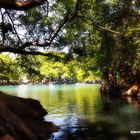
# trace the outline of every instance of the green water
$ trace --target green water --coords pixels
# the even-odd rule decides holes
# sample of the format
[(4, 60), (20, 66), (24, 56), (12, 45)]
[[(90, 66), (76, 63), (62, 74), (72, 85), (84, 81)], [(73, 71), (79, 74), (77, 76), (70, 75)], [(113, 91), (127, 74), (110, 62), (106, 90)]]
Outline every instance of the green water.
[[(21, 97), (30, 98), (36, 99), (40, 101), (43, 106), (49, 113), (45, 118), (46, 120), (54, 123), (60, 127), (60, 130), (52, 135), (51, 140), (132, 140), (140, 140), (140, 135), (138, 132), (140, 129), (140, 103), (139, 99), (125, 98), (121, 98), (115, 97), (113, 98), (101, 96), (100, 91), (100, 85), (96, 84), (80, 84), (78, 85), (74, 84), (72, 85), (53, 85), (49, 86), (45, 85), (31, 85), (9, 86), (0, 86), (0, 90), (12, 95)], [(131, 134), (130, 131), (132, 130), (137, 131), (137, 133), (138, 134)]]

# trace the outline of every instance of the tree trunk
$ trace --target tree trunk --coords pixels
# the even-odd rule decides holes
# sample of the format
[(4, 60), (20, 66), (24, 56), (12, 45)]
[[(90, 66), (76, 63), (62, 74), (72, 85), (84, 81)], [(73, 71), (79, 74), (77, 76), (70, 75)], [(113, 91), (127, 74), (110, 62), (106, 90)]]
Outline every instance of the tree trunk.
[(106, 80), (102, 83), (101, 92), (102, 93), (104, 94), (117, 95), (119, 94), (119, 88), (117, 84), (116, 77), (116, 76), (113, 71), (110, 71), (106, 73)]

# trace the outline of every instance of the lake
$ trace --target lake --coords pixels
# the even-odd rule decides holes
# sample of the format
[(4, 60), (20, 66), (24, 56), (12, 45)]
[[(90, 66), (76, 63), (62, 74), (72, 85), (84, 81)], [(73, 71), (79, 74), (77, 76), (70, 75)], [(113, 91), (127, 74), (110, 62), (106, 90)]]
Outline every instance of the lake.
[(60, 127), (59, 131), (53, 134), (50, 140), (140, 140), (140, 100), (128, 97), (127, 98), (121, 97), (123, 98), (117, 97), (105, 97), (100, 94), (100, 84), (73, 84), (71, 85), (30, 85), (8, 86), (0, 86), (0, 90), (9, 94), (16, 96), (36, 99), (40, 101), (43, 106), (49, 113), (46, 117), (45, 115), (45, 120), (50, 121), (54, 123)]

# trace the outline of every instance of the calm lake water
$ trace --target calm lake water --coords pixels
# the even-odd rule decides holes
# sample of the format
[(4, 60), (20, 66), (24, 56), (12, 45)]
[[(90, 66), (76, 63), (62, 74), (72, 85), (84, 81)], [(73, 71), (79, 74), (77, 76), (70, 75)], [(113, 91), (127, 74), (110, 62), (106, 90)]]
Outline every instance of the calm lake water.
[(115, 97), (113, 98), (101, 96), (100, 91), (100, 85), (96, 84), (92, 84), (88, 85), (88, 84), (79, 85), (73, 84), (75, 85), (53, 85), (49, 86), (45, 85), (31, 85), (9, 86), (0, 86), (0, 90), (12, 95), (22, 97), (29, 98), (33, 98), (39, 100), (45, 109), (48, 111), (49, 115), (46, 116), (45, 119), (54, 123), (60, 127), (60, 130), (52, 135), (51, 140), (140, 140), (140, 99), (125, 98), (121, 98)]

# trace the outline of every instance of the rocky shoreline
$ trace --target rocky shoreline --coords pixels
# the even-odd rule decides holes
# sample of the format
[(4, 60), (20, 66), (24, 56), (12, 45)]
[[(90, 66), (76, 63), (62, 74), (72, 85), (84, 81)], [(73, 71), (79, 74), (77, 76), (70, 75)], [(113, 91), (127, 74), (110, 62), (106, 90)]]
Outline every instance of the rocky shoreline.
[(59, 128), (52, 123), (51, 122), (47, 122), (42, 118), (47, 114), (46, 110), (44, 110), (39, 101), (33, 99), (27, 98), (13, 97), (15, 96), (8, 95), (0, 91), (0, 139), (5, 140), (45, 140), (49, 139), (52, 133), (56, 131), (58, 131)]

